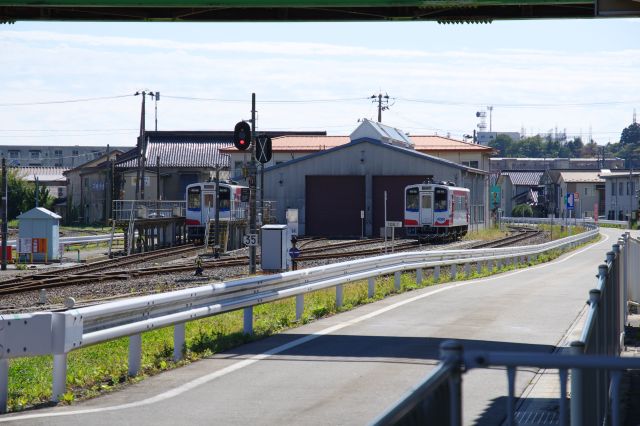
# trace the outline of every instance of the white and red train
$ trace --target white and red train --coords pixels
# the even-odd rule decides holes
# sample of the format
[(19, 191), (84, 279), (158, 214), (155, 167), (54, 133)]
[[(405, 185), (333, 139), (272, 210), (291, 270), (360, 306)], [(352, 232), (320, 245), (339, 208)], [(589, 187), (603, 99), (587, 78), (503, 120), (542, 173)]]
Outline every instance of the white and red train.
[[(206, 225), (207, 221), (214, 221), (216, 214), (216, 182), (192, 183), (186, 187), (186, 217), (187, 233), (189, 240), (200, 239), (204, 237)], [(219, 218), (222, 220), (242, 220), (248, 218), (249, 194), (249, 187), (220, 182), (220, 209)]]
[(463, 236), (468, 232), (470, 217), (470, 193), (469, 189), (455, 186), (446, 182), (439, 183), (427, 183), (410, 185), (405, 188), (404, 225), (407, 236), (417, 238), (421, 240), (440, 240), (455, 239)]

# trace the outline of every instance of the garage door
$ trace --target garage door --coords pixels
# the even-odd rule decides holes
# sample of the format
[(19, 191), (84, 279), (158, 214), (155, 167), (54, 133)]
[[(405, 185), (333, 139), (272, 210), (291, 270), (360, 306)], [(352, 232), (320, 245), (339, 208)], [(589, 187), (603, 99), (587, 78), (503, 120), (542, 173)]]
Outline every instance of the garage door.
[(361, 226), (360, 211), (365, 209), (365, 181), (364, 176), (306, 176), (305, 209), (305, 234), (310, 236), (355, 237), (361, 235)]
[[(387, 221), (403, 221), (404, 217), (404, 188), (409, 185), (423, 182), (428, 178), (432, 178), (432, 176), (426, 175), (419, 176), (373, 176), (373, 236), (376, 237), (383, 235), (380, 230), (384, 225), (384, 211), (385, 207), (384, 198), (384, 192), (387, 191)], [(404, 231), (401, 231), (400, 235), (404, 235)]]

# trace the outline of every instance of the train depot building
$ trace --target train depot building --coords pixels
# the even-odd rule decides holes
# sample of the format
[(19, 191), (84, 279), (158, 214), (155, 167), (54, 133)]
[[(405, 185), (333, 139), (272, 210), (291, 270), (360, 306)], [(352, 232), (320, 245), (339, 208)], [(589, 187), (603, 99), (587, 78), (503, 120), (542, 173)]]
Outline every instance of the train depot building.
[(298, 209), (298, 234), (305, 235), (341, 237), (380, 236), (385, 226), (385, 208), (387, 221), (403, 221), (404, 209), (404, 191), (406, 186), (427, 181), (439, 182), (444, 181), (470, 190), (470, 227), (484, 226), (489, 214), (487, 199), (489, 186), (488, 171), (472, 167), (417, 151), (411, 138), (399, 130), (376, 122), (365, 120), (351, 135), (348, 143), (337, 146), (272, 166), (264, 169), (264, 200), (275, 200), (278, 222), (286, 223), (285, 216), (287, 209)]

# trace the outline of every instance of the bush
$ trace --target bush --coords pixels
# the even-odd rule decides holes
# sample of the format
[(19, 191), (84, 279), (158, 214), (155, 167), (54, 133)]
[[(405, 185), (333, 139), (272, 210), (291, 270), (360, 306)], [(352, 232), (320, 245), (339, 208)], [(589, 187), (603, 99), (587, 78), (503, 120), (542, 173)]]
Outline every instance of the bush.
[(520, 204), (513, 208), (512, 212), (512, 216), (515, 217), (532, 217), (533, 215), (533, 211), (531, 206), (527, 204)]

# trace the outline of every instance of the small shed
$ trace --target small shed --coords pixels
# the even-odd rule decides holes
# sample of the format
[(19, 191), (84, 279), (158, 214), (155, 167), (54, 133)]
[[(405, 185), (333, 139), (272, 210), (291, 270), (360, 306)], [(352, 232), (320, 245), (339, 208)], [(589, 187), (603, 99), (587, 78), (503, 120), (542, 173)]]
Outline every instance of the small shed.
[(19, 224), (19, 231), (18, 252), (20, 261), (39, 262), (46, 262), (60, 257), (59, 248), (59, 222), (62, 217), (42, 207), (36, 207), (18, 216)]

